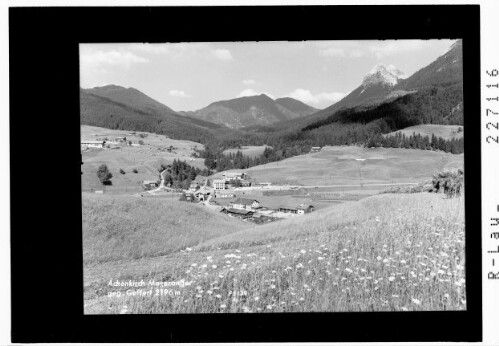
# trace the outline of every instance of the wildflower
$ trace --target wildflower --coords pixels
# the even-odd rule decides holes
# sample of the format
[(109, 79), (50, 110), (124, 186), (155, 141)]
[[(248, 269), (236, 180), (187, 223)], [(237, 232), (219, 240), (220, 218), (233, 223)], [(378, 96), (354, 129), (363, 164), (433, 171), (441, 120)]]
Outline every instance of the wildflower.
[(412, 302), (417, 305), (420, 305), (421, 303), (421, 301), (417, 299), (413, 298), (411, 298)]
[(226, 307), (226, 305), (225, 304), (221, 304), (220, 307), (221, 309), (225, 309)]
[(200, 294), (196, 294), (197, 299), (198, 298), (201, 298), (203, 296)]
[(196, 267), (197, 265), (197, 263), (194, 263), (190, 266)]
[(258, 296), (253, 298), (255, 299), (253, 300), (258, 301), (260, 298)]
[(271, 289), (275, 289), (277, 287), (275, 285), (271, 285), (270, 287)]
[(300, 264), (296, 265), (296, 268), (303, 268), (304, 267), (302, 263), (298, 263)]
[(305, 299), (306, 298), (302, 297), (298, 299), (301, 301), (304, 301)]
[(212, 268), (215, 269), (218, 267), (216, 265), (212, 265)]
[(406, 261), (405, 260), (401, 260), (400, 263), (402, 264), (406, 264)]
[(323, 257), (318, 257), (317, 259), (320, 261), (324, 259)]
[(211, 290), (207, 290), (206, 293), (210, 295), (213, 293)]
[(306, 250), (300, 250), (300, 253), (305, 254), (306, 252)]
[(186, 251), (190, 251), (193, 249), (189, 247), (188, 248), (187, 246)]
[(394, 281), (395, 279), (395, 277), (393, 276), (391, 276), (388, 278), (390, 282)]
[(382, 259), (382, 257), (381, 256), (377, 256), (376, 260), (377, 259), (379, 261), (383, 260)]
[(406, 311), (407, 311), (409, 310), (405, 307), (401, 307), (401, 310)]
[(268, 305), (265, 307), (269, 310), (272, 310), (272, 305)]

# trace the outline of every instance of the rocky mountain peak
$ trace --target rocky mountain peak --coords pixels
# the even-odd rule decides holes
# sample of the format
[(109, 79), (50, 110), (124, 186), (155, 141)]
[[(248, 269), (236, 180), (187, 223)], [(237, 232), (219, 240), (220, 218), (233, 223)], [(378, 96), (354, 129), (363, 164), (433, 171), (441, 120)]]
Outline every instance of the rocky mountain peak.
[(400, 79), (406, 78), (403, 72), (398, 69), (392, 65), (377, 64), (364, 78), (362, 84), (365, 87), (378, 84), (393, 86), (397, 84)]

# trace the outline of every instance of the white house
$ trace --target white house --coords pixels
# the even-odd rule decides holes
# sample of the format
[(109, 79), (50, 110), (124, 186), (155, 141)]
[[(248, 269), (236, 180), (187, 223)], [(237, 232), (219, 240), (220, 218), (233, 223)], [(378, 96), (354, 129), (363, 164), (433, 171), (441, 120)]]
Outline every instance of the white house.
[(216, 198), (231, 198), (235, 197), (235, 194), (228, 192), (219, 192), (216, 194)]
[(230, 203), (230, 208), (242, 210), (250, 210), (261, 207), (260, 206), (260, 202), (256, 200), (243, 198), (237, 198), (237, 199)]
[(213, 180), (213, 186), (215, 190), (224, 190), (225, 188), (225, 180)]
[(244, 180), (246, 175), (246, 173), (242, 172), (226, 172), (228, 173), (224, 173), (223, 176), (225, 180)]
[(104, 148), (106, 141), (102, 140), (100, 141), (81, 141), (81, 148)]

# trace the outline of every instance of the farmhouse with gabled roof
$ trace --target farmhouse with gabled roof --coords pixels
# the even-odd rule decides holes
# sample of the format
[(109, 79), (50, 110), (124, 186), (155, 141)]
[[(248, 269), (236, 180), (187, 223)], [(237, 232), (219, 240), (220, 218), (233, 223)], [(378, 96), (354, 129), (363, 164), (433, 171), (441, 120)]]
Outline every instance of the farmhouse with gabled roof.
[(230, 203), (230, 208), (242, 210), (250, 210), (255, 209), (260, 207), (260, 202), (256, 200), (252, 199), (242, 198), (237, 198), (237, 199)]

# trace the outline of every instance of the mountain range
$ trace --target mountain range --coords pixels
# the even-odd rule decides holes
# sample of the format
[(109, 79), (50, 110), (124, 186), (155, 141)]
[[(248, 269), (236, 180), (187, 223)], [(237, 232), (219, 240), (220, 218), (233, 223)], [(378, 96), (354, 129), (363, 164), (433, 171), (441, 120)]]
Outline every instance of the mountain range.
[(183, 114), (226, 126), (230, 128), (239, 128), (257, 125), (264, 126), (310, 115), (319, 111), (316, 108), (309, 106), (302, 102), (289, 97), (274, 99), (264, 94), (254, 96), (242, 97), (229, 100), (215, 102), (199, 110), (192, 112), (183, 112)]
[(393, 102), (407, 95), (419, 92), (426, 88), (438, 88), (441, 93), (447, 88), (446, 92), (450, 93), (449, 97), (453, 100), (457, 100), (454, 106), (462, 112), (462, 92), (463, 76), (462, 53), (462, 40), (457, 40), (448, 51), (431, 63), (408, 77), (402, 72), (392, 65), (377, 64), (363, 79), (362, 84), (336, 103), (307, 117), (284, 122), (278, 124), (280, 129), (300, 129), (332, 115), (342, 109), (355, 108), (359, 109), (373, 107), (389, 102)]
[[(155, 100), (136, 89), (112, 85), (87, 89), (80, 89), (81, 117), (81, 124), (105, 127), (115, 129), (145, 131), (163, 134), (175, 139), (187, 139), (204, 143), (213, 139), (238, 138), (243, 134), (276, 132), (283, 131), (291, 133), (307, 128), (314, 128), (337, 121), (346, 122), (364, 122), (382, 117), (384, 113), (373, 109), (380, 106), (383, 111), (391, 110), (387, 122), (403, 124), (399, 118), (404, 118), (410, 123), (446, 123), (459, 124), (462, 120), (463, 106), (462, 99), (462, 42), (458, 39), (447, 52), (428, 65), (408, 77), (394, 66), (379, 64), (366, 74), (359, 86), (338, 102), (322, 110), (317, 109), (290, 97), (273, 99), (265, 94), (218, 101), (196, 111), (178, 112)], [(358, 115), (368, 109), (370, 115), (364, 118)], [(402, 110), (408, 114), (401, 115)]]
[(185, 139), (199, 142), (203, 142), (231, 132), (227, 127), (200, 119), (178, 114), (170, 108), (155, 100), (136, 89), (112, 85), (87, 89), (80, 89), (80, 121), (82, 125), (89, 125), (121, 130), (142, 131), (163, 134), (175, 139)]

